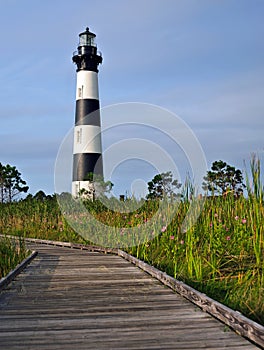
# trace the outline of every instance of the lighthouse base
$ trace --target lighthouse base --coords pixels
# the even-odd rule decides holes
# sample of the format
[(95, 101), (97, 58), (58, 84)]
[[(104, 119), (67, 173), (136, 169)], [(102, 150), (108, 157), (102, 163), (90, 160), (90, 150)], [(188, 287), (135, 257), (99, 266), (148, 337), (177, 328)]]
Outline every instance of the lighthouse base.
[(89, 181), (76, 181), (72, 182), (72, 195), (74, 198), (78, 198), (80, 197), (91, 200), (93, 201), (95, 198), (95, 187), (93, 182)]

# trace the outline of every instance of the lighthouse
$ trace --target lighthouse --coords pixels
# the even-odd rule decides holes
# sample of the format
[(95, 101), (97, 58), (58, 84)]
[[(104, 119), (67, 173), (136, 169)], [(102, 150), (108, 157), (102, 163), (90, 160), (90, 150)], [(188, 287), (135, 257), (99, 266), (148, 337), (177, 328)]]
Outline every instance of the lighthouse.
[(85, 31), (79, 34), (79, 40), (78, 49), (73, 54), (72, 60), (76, 65), (77, 78), (76, 89), (76, 102), (75, 119), (73, 153), (73, 166), (72, 189), (72, 195), (77, 198), (81, 193), (90, 199), (94, 199), (94, 184), (91, 178), (87, 174), (103, 175), (102, 149), (101, 142), (101, 130), (100, 111), (98, 85), (98, 67), (102, 62), (102, 57), (101, 53), (97, 51), (95, 40), (96, 35), (90, 31), (88, 26)]

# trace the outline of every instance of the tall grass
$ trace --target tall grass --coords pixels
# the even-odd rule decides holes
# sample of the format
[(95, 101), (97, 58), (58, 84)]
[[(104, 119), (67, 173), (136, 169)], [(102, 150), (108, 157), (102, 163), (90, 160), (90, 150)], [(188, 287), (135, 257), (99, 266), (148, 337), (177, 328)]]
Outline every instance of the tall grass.
[[(236, 198), (231, 193), (225, 196), (211, 197), (206, 198), (202, 212), (194, 226), (183, 232), (181, 228), (188, 208), (188, 203), (182, 202), (177, 215), (165, 231), (153, 240), (141, 246), (139, 257), (214, 298), (223, 303), (241, 312), (260, 323), (264, 324), (264, 247), (263, 236), (264, 226), (263, 187), (261, 182), (260, 163), (254, 156), (251, 162), (251, 174), (247, 175), (248, 180), (251, 175), (252, 183), (247, 180), (247, 185), (248, 196)], [(129, 250), (132, 254), (136, 254), (136, 247)]]
[(0, 278), (4, 277), (21, 262), (22, 262), (29, 253), (25, 246), (25, 243), (23, 239), (16, 240), (10, 239), (6, 237), (0, 237)]
[(54, 240), (69, 241), (78, 241), (83, 242), (82, 238), (76, 234), (66, 221), (63, 215), (62, 215), (55, 196), (53, 198), (45, 200), (39, 200), (32, 198), (26, 199), (18, 202), (6, 203), (0, 204), (0, 227), (1, 233), (13, 235), (18, 235), (22, 237), (28, 237)]
[[(186, 181), (186, 186), (183, 190), (183, 197), (179, 203), (175, 214), (168, 203), (155, 218), (154, 223), (149, 224), (150, 235), (147, 231), (145, 238), (138, 240), (136, 236), (133, 244), (127, 244), (125, 250), (177, 278), (258, 322), (264, 325), (264, 252), (263, 233), (264, 227), (263, 188), (261, 177), (259, 160), (253, 156), (250, 166), (251, 173), (246, 176), (247, 191), (248, 195), (236, 198), (230, 193), (224, 196), (207, 197), (202, 199), (203, 208), (198, 200), (192, 214), (195, 219), (198, 211), (202, 208), (200, 215), (192, 227), (185, 224), (187, 213), (191, 206), (194, 189), (190, 181)], [(1, 231), (10, 234), (18, 234), (23, 236), (66, 241), (85, 242), (87, 241), (76, 232), (88, 232), (90, 241), (109, 245), (120, 240), (124, 243), (124, 229), (137, 228), (142, 231), (146, 222), (150, 222), (159, 209), (159, 201), (148, 201), (144, 203), (137, 203), (133, 197), (125, 209), (117, 199), (110, 199), (108, 203), (103, 204), (99, 201), (84, 203), (84, 207), (80, 207), (69, 200), (61, 213), (55, 198), (47, 200), (41, 201), (33, 199), (2, 205), (0, 212), (0, 223)], [(105, 223), (106, 232), (102, 233), (102, 227), (95, 222)], [(65, 219), (65, 214), (76, 230), (75, 232)], [(91, 221), (85, 210), (97, 220)]]

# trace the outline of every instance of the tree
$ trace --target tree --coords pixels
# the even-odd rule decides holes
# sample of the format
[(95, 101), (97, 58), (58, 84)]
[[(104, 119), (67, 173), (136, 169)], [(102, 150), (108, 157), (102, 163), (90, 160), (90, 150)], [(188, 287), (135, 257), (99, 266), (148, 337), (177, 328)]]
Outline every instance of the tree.
[(234, 167), (229, 165), (225, 162), (221, 160), (212, 163), (211, 170), (206, 173), (208, 174), (204, 177), (203, 188), (205, 190), (209, 190), (213, 196), (216, 191), (222, 195), (231, 192), (236, 196), (243, 194), (243, 189), (245, 186), (243, 183), (243, 176), (241, 170), (237, 169)]
[(177, 179), (173, 180), (173, 176), (171, 171), (168, 171), (168, 172), (155, 175), (153, 179), (149, 182), (148, 183), (148, 189), (149, 193), (147, 195), (147, 199), (162, 199), (166, 197), (166, 198), (175, 199), (178, 195), (175, 191), (181, 187), (181, 185), (178, 181)]
[(5, 168), (0, 162), (0, 197), (2, 204), (5, 200)]
[(2, 203), (5, 202), (10, 202), (19, 194), (23, 192), (26, 193), (30, 187), (26, 186), (26, 181), (24, 181), (21, 177), (21, 173), (17, 170), (15, 166), (10, 166), (9, 164), (5, 165), (5, 166), (0, 163), (0, 200)]
[(40, 190), (34, 195), (34, 196), (33, 198), (39, 201), (43, 201), (42, 202), (46, 200), (47, 198), (47, 197), (44, 191)]

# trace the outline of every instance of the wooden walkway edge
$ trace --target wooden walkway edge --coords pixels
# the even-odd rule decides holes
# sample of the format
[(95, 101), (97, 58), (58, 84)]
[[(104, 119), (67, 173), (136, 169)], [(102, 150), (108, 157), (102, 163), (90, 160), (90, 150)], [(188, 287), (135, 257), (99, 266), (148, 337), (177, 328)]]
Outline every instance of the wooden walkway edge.
[(205, 294), (198, 291), (184, 283), (175, 279), (167, 274), (124, 252), (120, 251), (118, 255), (123, 257), (151, 275), (176, 292), (198, 306), (204, 311), (207, 312), (224, 323), (229, 326), (239, 334), (249, 339), (264, 348), (264, 327), (244, 316), (239, 312), (234, 310), (212, 299)]
[(11, 271), (4, 277), (0, 279), (0, 291), (6, 287), (27, 265), (36, 257), (38, 253), (37, 251), (33, 251), (29, 256), (24, 259), (21, 263), (16, 266), (16, 268)]
[[(31, 263), (0, 296), (0, 344), (7, 349), (61, 349), (69, 349), (77, 346), (78, 349), (186, 349), (254, 349), (258, 347), (230, 331), (226, 332), (224, 327), (206, 313), (194, 308), (189, 302), (160, 284), (156, 279), (191, 301), (207, 312), (218, 318), (260, 346), (264, 346), (264, 328), (240, 314), (211, 299), (203, 294), (119, 249), (112, 249), (60, 242), (27, 239), (28, 244), (38, 249), (39, 255)], [(31, 343), (25, 348), (13, 339), (14, 334), (24, 341), (30, 337)], [(45, 334), (56, 340), (48, 346), (45, 340)], [(66, 337), (67, 330), (77, 337), (76, 339)], [(53, 323), (55, 327), (54, 333), (50, 327)], [(19, 294), (19, 288), (27, 290)], [(42, 301), (40, 288), (44, 290)], [(29, 332), (30, 326), (34, 329), (34, 333)], [(67, 293), (73, 288), (75, 293)], [(87, 309), (87, 298), (93, 298), (89, 301)], [(140, 270), (129, 263), (133, 264), (146, 272)], [(89, 346), (83, 339), (90, 341)]]

